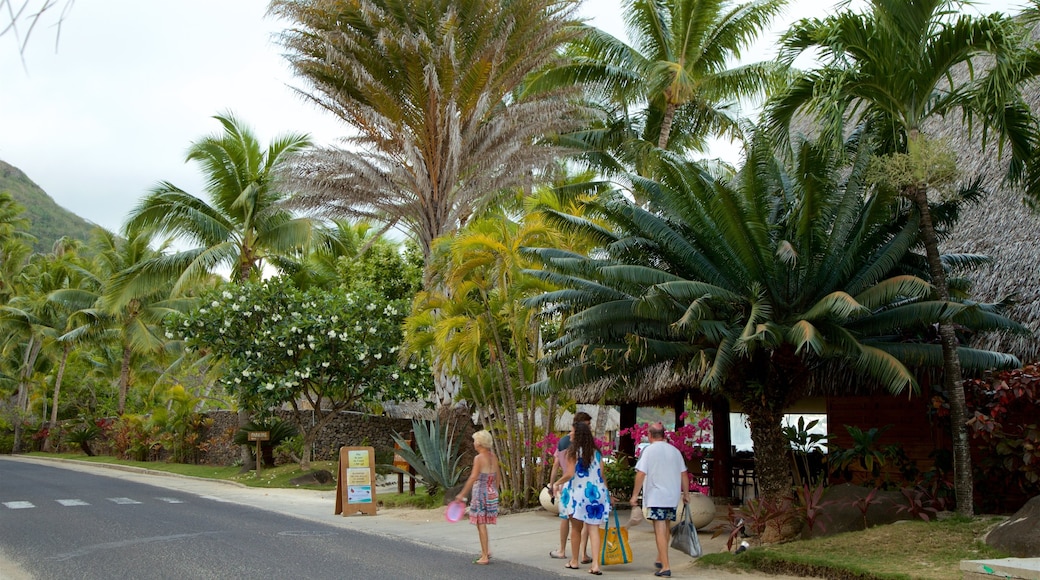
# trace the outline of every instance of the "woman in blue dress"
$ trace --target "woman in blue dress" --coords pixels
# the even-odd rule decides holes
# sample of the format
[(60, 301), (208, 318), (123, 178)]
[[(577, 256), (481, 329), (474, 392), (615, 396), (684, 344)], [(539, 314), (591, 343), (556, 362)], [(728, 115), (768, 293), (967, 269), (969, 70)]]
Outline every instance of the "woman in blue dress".
[[(579, 545), (582, 528), (587, 527), (592, 553), (597, 555), (592, 562), (590, 574), (601, 575), (598, 555), (600, 551), (601, 539), (599, 526), (605, 523), (611, 508), (608, 491), (603, 477), (602, 456), (596, 445), (589, 424), (583, 423), (575, 423), (570, 446), (567, 451), (571, 462), (555, 485), (560, 490), (566, 485), (569, 489), (565, 495), (568, 500), (565, 506), (571, 525), (571, 542), (573, 547)], [(578, 550), (572, 550), (572, 557), (565, 567), (571, 569), (579, 569)]]

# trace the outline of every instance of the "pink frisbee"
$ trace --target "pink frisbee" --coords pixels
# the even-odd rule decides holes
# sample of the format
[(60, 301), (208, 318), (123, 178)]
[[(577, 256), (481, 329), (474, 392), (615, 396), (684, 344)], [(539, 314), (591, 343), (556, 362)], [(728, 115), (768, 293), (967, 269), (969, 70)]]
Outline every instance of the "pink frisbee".
[(455, 500), (448, 504), (445, 514), (445, 519), (448, 521), (453, 523), (461, 520), (465, 512), (466, 507), (465, 503), (459, 500)]

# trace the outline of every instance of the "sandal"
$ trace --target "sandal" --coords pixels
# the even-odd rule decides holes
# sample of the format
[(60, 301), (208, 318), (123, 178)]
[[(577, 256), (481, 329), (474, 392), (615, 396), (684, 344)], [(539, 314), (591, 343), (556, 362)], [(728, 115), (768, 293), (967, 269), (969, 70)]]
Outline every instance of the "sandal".
[(590, 569), (589, 572), (590, 574), (595, 575), (602, 575), (602, 572), (599, 570), (594, 570)]
[(566, 563), (568, 564), (565, 564), (565, 568), (570, 569), (576, 570), (579, 569), (579, 566), (575, 565), (576, 566), (571, 566), (570, 563)]
[(558, 551), (554, 550), (549, 552), (549, 554), (550, 558), (557, 559), (565, 559), (566, 557), (565, 553)]
[(590, 556), (585, 556), (581, 561), (582, 564), (590, 564), (593, 562), (593, 558), (589, 557)]

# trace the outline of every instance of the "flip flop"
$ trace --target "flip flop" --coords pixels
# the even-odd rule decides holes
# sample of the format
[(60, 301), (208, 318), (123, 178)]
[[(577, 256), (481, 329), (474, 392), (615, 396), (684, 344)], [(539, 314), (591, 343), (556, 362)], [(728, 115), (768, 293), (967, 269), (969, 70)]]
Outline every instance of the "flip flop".
[(566, 555), (564, 553), (557, 551), (554, 550), (549, 552), (549, 554), (550, 558), (557, 559), (565, 559)]
[(579, 566), (572, 566), (568, 563), (569, 564), (565, 564), (565, 568), (570, 569), (576, 570), (579, 569)]
[(472, 564), (481, 565), (487, 565), (491, 562), (489, 561), (480, 561), (480, 558), (473, 560)]
[(594, 570), (590, 569), (589, 572), (590, 574), (595, 575), (602, 575), (602, 572), (599, 570)]
[(589, 557), (584, 557), (581, 561), (582, 564), (590, 564), (593, 562), (593, 558)]

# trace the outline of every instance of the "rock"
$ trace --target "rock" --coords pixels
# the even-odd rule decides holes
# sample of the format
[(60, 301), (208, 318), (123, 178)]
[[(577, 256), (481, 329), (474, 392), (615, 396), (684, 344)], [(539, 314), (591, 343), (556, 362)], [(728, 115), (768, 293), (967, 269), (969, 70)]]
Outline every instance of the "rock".
[(290, 480), (291, 484), (299, 486), (306, 485), (323, 485), (335, 482), (333, 474), (326, 470), (313, 470), (311, 472)]
[[(863, 512), (856, 506), (856, 502), (866, 497), (872, 488), (847, 484), (841, 484), (828, 487), (821, 498), (824, 504), (820, 509), (821, 513), (813, 530), (813, 537), (824, 536), (865, 529)], [(895, 521), (914, 519), (908, 511), (900, 511), (899, 506), (907, 503), (900, 491), (882, 491), (878, 490), (866, 513), (866, 527), (895, 523)], [(808, 530), (803, 530), (803, 537), (808, 537)]]
[(695, 492), (690, 494), (690, 502), (687, 507), (690, 511), (690, 515), (696, 529), (703, 530), (714, 521), (716, 514), (716, 509), (714, 501), (709, 497), (700, 493)]
[(1032, 498), (1020, 509), (1006, 521), (998, 525), (987, 534), (985, 541), (988, 545), (1006, 552), (1015, 557), (1026, 558), (1040, 557), (1040, 496)]

